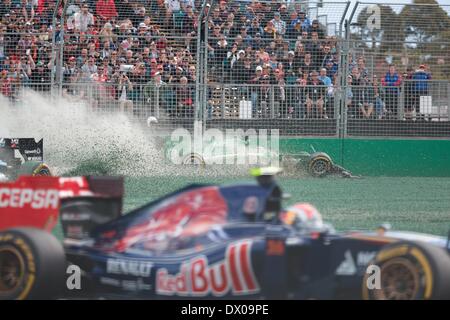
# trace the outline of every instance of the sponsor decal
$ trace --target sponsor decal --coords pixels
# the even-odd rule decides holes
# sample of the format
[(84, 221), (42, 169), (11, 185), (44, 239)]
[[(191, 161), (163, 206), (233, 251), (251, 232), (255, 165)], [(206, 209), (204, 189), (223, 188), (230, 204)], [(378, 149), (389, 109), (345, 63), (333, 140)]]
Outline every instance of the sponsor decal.
[(250, 196), (245, 199), (243, 206), (243, 212), (247, 214), (253, 214), (257, 212), (259, 206), (259, 202), (257, 197), (255, 196)]
[(336, 270), (336, 275), (352, 275), (356, 274), (357, 270), (355, 262), (353, 258), (350, 250), (348, 250), (344, 253), (344, 257), (345, 259), (341, 263)]
[(362, 251), (358, 253), (357, 258), (357, 265), (360, 266), (366, 266), (375, 258), (376, 252), (377, 251)]
[(123, 259), (108, 259), (106, 265), (106, 270), (108, 274), (129, 275), (140, 277), (149, 277), (153, 267), (153, 263), (144, 261)]
[(341, 263), (336, 270), (336, 275), (353, 275), (357, 273), (357, 267), (363, 267), (367, 266), (370, 262), (376, 255), (376, 251), (361, 251), (356, 254), (356, 262), (350, 250), (347, 250), (344, 254), (344, 259)]
[(51, 208), (55, 209), (58, 208), (59, 199), (59, 195), (58, 190), (54, 189), (36, 189), (26, 188), (22, 189), (18, 188), (0, 188), (0, 208), (23, 208), (28, 205), (34, 209), (47, 209)]
[(259, 292), (260, 288), (253, 272), (251, 261), (251, 241), (245, 240), (230, 244), (227, 248), (224, 259), (211, 265), (208, 263), (208, 259), (204, 256), (200, 256), (181, 264), (179, 273), (174, 275), (168, 274), (167, 268), (162, 268), (157, 271), (156, 278), (156, 293), (162, 295), (197, 296), (205, 296), (209, 294), (216, 296), (223, 296), (230, 292), (235, 295), (247, 295)]
[(39, 148), (37, 148), (33, 150), (25, 150), (24, 152), (26, 155), (31, 154), (39, 154), (37, 155), (41, 154), (41, 149)]

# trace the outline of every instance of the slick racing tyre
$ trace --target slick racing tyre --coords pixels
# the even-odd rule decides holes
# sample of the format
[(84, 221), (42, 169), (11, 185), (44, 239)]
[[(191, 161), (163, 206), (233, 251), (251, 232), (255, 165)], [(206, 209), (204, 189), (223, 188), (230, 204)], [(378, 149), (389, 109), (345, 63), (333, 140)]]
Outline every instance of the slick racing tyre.
[(38, 229), (28, 228), (16, 228), (0, 232), (0, 300), (27, 299), (49, 299), (57, 296), (59, 289), (63, 288), (66, 262), (64, 251), (61, 245), (55, 237), (47, 232)]
[(331, 158), (325, 153), (321, 152), (318, 152), (311, 155), (308, 164), (308, 170), (311, 175), (315, 177), (322, 177), (330, 173), (333, 165), (332, 162)]
[(374, 265), (379, 267), (379, 289), (375, 286), (371, 285), (372, 289), (369, 289), (370, 273), (366, 273), (363, 282), (362, 291), (364, 299), (375, 300), (412, 300), (435, 299), (450, 299), (450, 258), (448, 254), (444, 249), (433, 246), (427, 243), (411, 241), (402, 241), (387, 246), (381, 249), (373, 260), (369, 265)]
[(45, 163), (36, 162), (30, 161), (31, 162), (26, 162), (21, 165), (18, 171), (18, 176), (22, 175), (33, 176), (52, 176), (50, 169)]
[(205, 162), (202, 156), (196, 153), (192, 153), (188, 155), (183, 159), (183, 165), (188, 165), (205, 167)]

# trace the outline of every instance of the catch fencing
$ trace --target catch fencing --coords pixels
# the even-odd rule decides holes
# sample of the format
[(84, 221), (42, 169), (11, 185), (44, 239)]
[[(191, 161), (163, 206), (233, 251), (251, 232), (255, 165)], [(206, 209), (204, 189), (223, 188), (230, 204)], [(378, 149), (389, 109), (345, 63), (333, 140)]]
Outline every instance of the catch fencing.
[[(57, 1), (51, 20), (41, 24), (36, 17), (29, 25), (16, 11), (15, 21), (7, 11), (0, 25), (0, 61), (2, 94), (18, 102), (23, 89), (32, 89), (54, 97), (63, 97), (70, 101), (87, 103), (93, 112), (124, 112), (141, 121), (151, 118), (154, 127), (167, 131), (180, 127), (192, 128), (194, 120), (202, 120), (206, 128), (232, 128), (279, 129), (282, 135), (297, 136), (450, 137), (450, 5), (395, 4), (307, 1), (227, 1), (193, 1), (192, 6), (168, 7), (153, 2), (128, 8), (125, 3), (116, 2), (117, 16), (105, 18), (98, 14), (99, 9), (92, 6), (85, 11), (78, 1)], [(80, 25), (79, 12), (94, 16), (94, 24)]]

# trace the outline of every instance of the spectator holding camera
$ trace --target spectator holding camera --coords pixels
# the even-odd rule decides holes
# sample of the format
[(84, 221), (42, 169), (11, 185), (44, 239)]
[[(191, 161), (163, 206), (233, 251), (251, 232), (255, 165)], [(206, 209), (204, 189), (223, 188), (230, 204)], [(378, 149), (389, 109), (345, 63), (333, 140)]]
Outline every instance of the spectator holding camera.
[(119, 110), (122, 112), (126, 111), (127, 112), (131, 114), (132, 114), (133, 110), (133, 102), (132, 102), (130, 93), (133, 91), (133, 86), (130, 80), (126, 74), (127, 73), (121, 72), (120, 72), (118, 76), (117, 95), (118, 95), (119, 105)]

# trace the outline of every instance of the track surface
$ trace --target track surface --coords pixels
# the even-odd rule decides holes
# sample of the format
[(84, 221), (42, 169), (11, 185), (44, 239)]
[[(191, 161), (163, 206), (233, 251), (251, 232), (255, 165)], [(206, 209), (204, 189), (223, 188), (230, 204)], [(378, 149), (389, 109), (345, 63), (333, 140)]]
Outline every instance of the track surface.
[[(332, 223), (338, 230), (353, 229), (373, 229), (381, 222), (390, 222), (395, 229), (399, 229), (445, 235), (450, 228), (450, 178), (436, 178), (370, 177), (359, 179), (323, 178), (325, 179), (280, 177), (279, 181), (285, 192), (293, 195), (285, 204), (304, 201), (310, 202), (319, 208), (325, 220)], [(183, 186), (192, 183), (211, 183), (216, 184), (250, 180), (248, 177), (239, 178), (183, 177), (130, 177), (126, 178), (125, 211), (129, 210)]]

